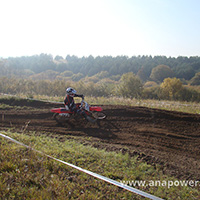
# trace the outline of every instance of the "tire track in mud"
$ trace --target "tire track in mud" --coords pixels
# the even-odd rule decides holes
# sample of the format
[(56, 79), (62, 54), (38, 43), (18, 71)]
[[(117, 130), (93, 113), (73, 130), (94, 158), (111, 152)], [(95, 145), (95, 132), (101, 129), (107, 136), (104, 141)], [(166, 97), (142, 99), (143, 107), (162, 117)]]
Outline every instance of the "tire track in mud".
[(191, 114), (141, 107), (115, 106), (102, 106), (107, 116), (105, 120), (100, 121), (100, 124), (94, 124), (86, 123), (83, 119), (77, 123), (78, 122), (72, 121), (75, 126), (59, 126), (52, 118), (52, 113), (50, 113), (50, 108), (62, 106), (57, 104), (41, 102), (36, 102), (18, 101), (16, 102), (3, 100), (5, 102), (0, 102), (8, 105), (27, 106), (18, 110), (12, 109), (0, 110), (0, 129), (3, 130), (7, 127), (11, 127), (20, 131), (34, 131), (39, 134), (46, 132), (53, 133), (58, 137), (73, 136), (79, 136), (80, 140), (85, 141), (89, 136), (91, 144), (96, 147), (111, 150), (127, 152), (131, 155), (139, 155), (138, 159), (142, 159), (151, 164), (159, 163), (163, 167), (163, 171), (178, 178), (200, 180), (200, 115)]

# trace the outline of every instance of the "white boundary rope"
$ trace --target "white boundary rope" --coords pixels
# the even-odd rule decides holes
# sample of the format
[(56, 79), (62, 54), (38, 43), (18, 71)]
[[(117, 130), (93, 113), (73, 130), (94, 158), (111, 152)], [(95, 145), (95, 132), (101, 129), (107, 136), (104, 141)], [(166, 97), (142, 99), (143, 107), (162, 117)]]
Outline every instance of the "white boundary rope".
[(47, 157), (52, 159), (69, 166), (74, 168), (85, 173), (109, 183), (124, 189), (142, 196), (154, 200), (164, 200), (160, 198), (150, 194), (142, 191), (138, 189), (125, 185), (119, 182), (106, 177), (95, 173), (85, 169), (79, 167), (61, 160), (53, 157), (42, 152), (34, 149), (29, 146), (26, 145), (12, 138), (1, 133), (0, 132), (0, 136), (7, 139), (12, 141), (13, 142), (23, 146), (27, 148), (37, 152), (46, 156)]

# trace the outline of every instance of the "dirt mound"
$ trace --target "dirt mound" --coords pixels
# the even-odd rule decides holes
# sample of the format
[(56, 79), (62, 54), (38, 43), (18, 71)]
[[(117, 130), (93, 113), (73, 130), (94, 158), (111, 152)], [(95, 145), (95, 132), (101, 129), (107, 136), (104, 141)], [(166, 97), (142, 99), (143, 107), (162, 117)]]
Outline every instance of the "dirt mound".
[[(100, 124), (86, 124), (83, 120), (80, 124), (73, 127), (67, 126), (60, 126), (52, 118), (51, 108), (61, 106), (61, 105), (36, 101), (20, 101), (4, 100), (2, 103), (10, 105), (25, 106), (25, 105), (36, 109), (25, 109), (27, 108), (16, 110), (12, 109), (6, 110), (0, 110), (0, 130), (4, 130), (7, 127), (12, 127), (22, 131), (35, 131), (41, 134), (44, 132), (50, 132), (55, 134), (59, 137), (68, 135), (79, 136), (82, 141), (90, 136), (91, 144), (99, 148), (105, 148), (108, 150), (127, 152), (131, 155), (138, 155), (138, 159), (142, 159), (152, 164), (159, 163), (163, 167), (163, 171), (166, 173), (182, 179), (191, 179), (195, 180), (200, 179), (200, 115), (189, 114), (185, 113), (168, 111), (143, 107), (113, 106), (103, 106), (104, 112), (108, 115), (105, 120), (100, 121)], [(41, 110), (37, 108), (42, 108)]]

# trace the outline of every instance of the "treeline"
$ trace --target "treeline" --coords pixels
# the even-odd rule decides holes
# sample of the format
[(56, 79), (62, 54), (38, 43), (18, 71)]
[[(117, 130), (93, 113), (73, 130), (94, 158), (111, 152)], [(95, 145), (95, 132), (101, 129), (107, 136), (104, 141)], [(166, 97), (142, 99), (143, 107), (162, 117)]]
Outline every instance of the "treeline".
[[(106, 97), (113, 96), (147, 99), (162, 99), (186, 101), (193, 101), (200, 102), (200, 90), (197, 85), (200, 85), (200, 57), (180, 57), (174, 58), (162, 56), (137, 56), (129, 58), (125, 56), (119, 56), (115, 57), (107, 56), (93, 58), (93, 56), (79, 58), (75, 56), (67, 56), (64, 58), (60, 56), (52, 57), (52, 55), (42, 54), (34, 56), (0, 59), (0, 93), (23, 94), (30, 96), (36, 95), (61, 96), (65, 96), (65, 89), (70, 86), (75, 88), (78, 92), (88, 96), (93, 96), (97, 97), (102, 96)], [(194, 90), (195, 87), (199, 89)]]
[(180, 79), (174, 78), (165, 78), (161, 84), (152, 84), (152, 82), (148, 82), (144, 84), (136, 75), (130, 72), (129, 73), (123, 74), (119, 80), (120, 81), (106, 82), (96, 82), (98, 83), (90, 82), (84, 82), (80, 81), (76, 82), (61, 80), (52, 80), (54, 81), (46, 80), (41, 80), (37, 81), (33, 80), (21, 79), (2, 77), (0, 79), (0, 93), (17, 94), (24, 94), (29, 97), (33, 97), (34, 95), (61, 96), (65, 97), (65, 89), (68, 87), (72, 87), (76, 89), (80, 93), (86, 96), (103, 97), (108, 97), (112, 96), (128, 98), (147, 99), (172, 100), (187, 101), (196, 102), (200, 102), (200, 93), (196, 90), (184, 86)]
[[(192, 85), (199, 85), (200, 83), (199, 78), (200, 74), (200, 57), (183, 57), (181, 56), (176, 58), (172, 57), (167, 58), (166, 56), (135, 56), (131, 57), (123, 56), (111, 57), (113, 56), (94, 57), (92, 56), (79, 58), (75, 56), (68, 55), (64, 58), (60, 56), (53, 57), (52, 55), (42, 54), (38, 55), (18, 57), (14, 58), (0, 59), (0, 77), (11, 77), (35, 80), (51, 80), (80, 81), (94, 82), (96, 83), (104, 79), (108, 79), (112, 81), (119, 81), (122, 75), (126, 73), (131, 72), (138, 76), (144, 84), (146, 81), (154, 81), (157, 83), (161, 83), (167, 77), (162, 75), (166, 72), (166, 67), (168, 67), (167, 73), (169, 77), (175, 77), (181, 79), (183, 83), (189, 83)], [(165, 66), (164, 73), (161, 69), (155, 76), (155, 68), (159, 66)]]

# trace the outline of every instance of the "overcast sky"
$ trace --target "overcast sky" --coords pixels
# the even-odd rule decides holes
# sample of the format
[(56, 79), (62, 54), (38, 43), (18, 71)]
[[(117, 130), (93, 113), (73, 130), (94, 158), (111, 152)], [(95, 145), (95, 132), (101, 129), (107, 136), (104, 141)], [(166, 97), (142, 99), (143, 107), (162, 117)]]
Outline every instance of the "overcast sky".
[(94, 57), (107, 55), (116, 56), (126, 55), (127, 56), (150, 55), (154, 56), (159, 55), (170, 56), (174, 57), (181, 56), (200, 56), (200, 0), (0, 0), (0, 57), (8, 57), (29, 56), (44, 53), (63, 56), (70, 55), (75, 55), (79, 57), (93, 55)]

